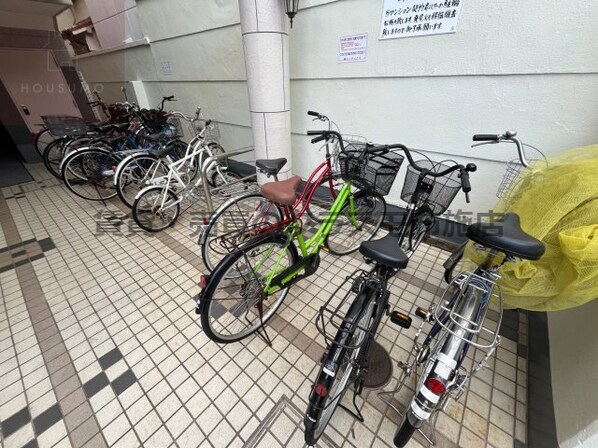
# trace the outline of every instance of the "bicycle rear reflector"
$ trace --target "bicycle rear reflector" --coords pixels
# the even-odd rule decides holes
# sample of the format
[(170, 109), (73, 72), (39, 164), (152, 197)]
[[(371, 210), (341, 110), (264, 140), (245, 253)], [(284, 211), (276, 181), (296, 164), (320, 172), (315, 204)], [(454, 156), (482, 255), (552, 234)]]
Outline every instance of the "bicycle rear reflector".
[(429, 378), (426, 382), (426, 387), (434, 394), (438, 396), (442, 395), (444, 393), (446, 389), (443, 383), (439, 379), (435, 378)]
[(199, 285), (202, 289), (205, 289), (207, 285), (208, 281), (208, 276), (206, 276), (202, 274), (200, 274)]
[(319, 383), (315, 385), (314, 391), (318, 396), (323, 397), (327, 395), (328, 391), (325, 385), (320, 383)]

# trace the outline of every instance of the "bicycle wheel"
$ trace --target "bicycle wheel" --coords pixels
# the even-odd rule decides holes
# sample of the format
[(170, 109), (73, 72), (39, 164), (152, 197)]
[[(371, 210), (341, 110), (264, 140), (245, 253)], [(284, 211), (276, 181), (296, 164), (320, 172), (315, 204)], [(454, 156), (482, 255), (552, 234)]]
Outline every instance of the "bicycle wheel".
[(203, 262), (209, 272), (213, 271), (226, 255), (237, 249), (240, 245), (259, 232), (259, 229), (281, 221), (283, 217), (282, 212), (277, 206), (264, 198), (259, 193), (253, 192), (236, 198), (232, 198), (221, 205), (213, 214), (207, 226), (200, 236), (201, 254)]
[(81, 198), (93, 201), (100, 201), (109, 199), (117, 195), (113, 182), (114, 171), (120, 160), (116, 154), (104, 149), (91, 147), (89, 148), (82, 148), (70, 154), (61, 165), (62, 179), (68, 189), (73, 193)]
[(361, 300), (356, 299), (349, 310), (322, 365), (310, 396), (307, 410), (304, 417), (305, 431), (305, 440), (308, 445), (315, 445), (332, 417), (346, 390), (353, 371), (368, 335), (368, 330), (375, 304), (373, 300), (369, 300), (367, 307), (363, 308)]
[(242, 179), (240, 175), (227, 169), (228, 170), (219, 169), (215, 169), (211, 174), (209, 182), (210, 186), (216, 188), (221, 187), (237, 180)]
[(269, 296), (265, 296), (263, 288), (273, 271), (280, 272), (296, 263), (298, 259), (297, 249), (293, 243), (288, 241), (285, 234), (269, 234), (249, 241), (239, 249), (225, 257), (212, 274), (200, 301), (201, 323), (203, 330), (211, 340), (221, 343), (231, 343), (245, 338), (262, 328), (275, 313), (288, 293), (289, 287), (280, 290)]
[(61, 137), (63, 138), (56, 139), (46, 146), (43, 155), (43, 161), (45, 166), (50, 173), (56, 178), (61, 179), (62, 177), (60, 170), (60, 166), (64, 156), (65, 145), (72, 140), (68, 137)]
[(326, 239), (325, 243), (330, 252), (336, 255), (343, 255), (348, 254), (357, 250), (362, 242), (370, 240), (376, 233), (380, 227), (386, 211), (386, 204), (382, 196), (376, 193), (363, 191), (359, 191), (351, 195), (343, 207), (338, 214)]
[(415, 252), (427, 233), (434, 223), (434, 216), (430, 209), (426, 207), (416, 210), (411, 219), (407, 224), (400, 245), (407, 256), (411, 256)]
[(43, 156), (45, 149), (50, 143), (57, 138), (51, 134), (49, 129), (45, 128), (36, 134), (34, 138), (34, 145), (40, 157), (44, 157)]
[(140, 191), (133, 204), (132, 211), (132, 216), (139, 227), (149, 232), (158, 232), (174, 225), (180, 213), (180, 202), (176, 194), (169, 188), (165, 186), (150, 186)]
[(155, 156), (147, 153), (137, 153), (129, 156), (122, 161), (118, 166), (114, 178), (114, 182), (118, 196), (127, 207), (132, 208), (136, 197), (139, 192), (148, 185), (148, 181), (157, 176), (166, 176), (168, 173), (168, 168), (165, 163)]
[(328, 175), (323, 179), (318, 186), (316, 191), (312, 199), (307, 206), (306, 212), (313, 221), (319, 223), (323, 222), (327, 214), (341, 189), (345, 183), (340, 174), (341, 173), (332, 173), (332, 186), (333, 190), (331, 190)]

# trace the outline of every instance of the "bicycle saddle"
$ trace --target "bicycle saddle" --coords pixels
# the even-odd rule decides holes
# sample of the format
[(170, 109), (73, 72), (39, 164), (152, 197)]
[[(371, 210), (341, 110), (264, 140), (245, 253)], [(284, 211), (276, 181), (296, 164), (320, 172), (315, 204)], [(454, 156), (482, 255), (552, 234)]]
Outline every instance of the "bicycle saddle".
[(266, 183), (261, 186), (261, 193), (263, 197), (277, 204), (288, 206), (292, 206), (296, 200), (296, 195), (295, 191), (301, 182), (301, 178), (298, 176), (293, 176), (286, 180), (275, 182), (270, 182)]
[(523, 231), (520, 226), (519, 216), (514, 213), (507, 213), (501, 220), (491, 223), (476, 223), (467, 227), (467, 237), (473, 241), (489, 248), (494, 249), (513, 256), (530, 260), (537, 260), (544, 254), (545, 248), (543, 243)]
[(287, 160), (286, 158), (280, 158), (276, 159), (264, 159), (256, 160), (256, 165), (259, 169), (262, 172), (269, 175), (276, 175), (280, 170), (286, 164)]
[(361, 254), (377, 263), (396, 269), (402, 269), (407, 266), (409, 259), (399, 245), (398, 235), (390, 234), (378, 240), (362, 242), (359, 249)]
[(166, 137), (166, 133), (165, 131), (161, 131), (161, 132), (150, 134), (145, 135), (144, 138), (151, 141), (157, 142), (161, 140)]
[(130, 125), (130, 123), (120, 123), (116, 124), (112, 124), (112, 128), (118, 132), (123, 132), (127, 130)]
[(96, 132), (102, 133), (106, 133), (112, 129), (112, 124), (106, 123), (96, 123), (98, 124), (93, 124), (89, 126), (90, 130)]

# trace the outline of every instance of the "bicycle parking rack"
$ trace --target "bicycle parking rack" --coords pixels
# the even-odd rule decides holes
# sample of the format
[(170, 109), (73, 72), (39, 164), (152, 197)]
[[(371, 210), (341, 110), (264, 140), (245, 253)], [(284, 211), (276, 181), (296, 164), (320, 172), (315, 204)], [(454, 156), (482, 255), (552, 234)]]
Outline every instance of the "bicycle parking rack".
[(212, 196), (219, 193), (227, 196), (231, 196), (237, 193), (249, 191), (253, 187), (247, 184), (247, 181), (257, 181), (257, 173), (246, 176), (231, 183), (210, 189), (207, 173), (209, 169), (213, 164), (221, 161), (230, 159), (232, 157), (254, 151), (254, 147), (245, 147), (239, 149), (211, 156), (205, 160), (201, 169), (202, 182), (206, 200), (207, 210), (211, 215), (214, 211)]

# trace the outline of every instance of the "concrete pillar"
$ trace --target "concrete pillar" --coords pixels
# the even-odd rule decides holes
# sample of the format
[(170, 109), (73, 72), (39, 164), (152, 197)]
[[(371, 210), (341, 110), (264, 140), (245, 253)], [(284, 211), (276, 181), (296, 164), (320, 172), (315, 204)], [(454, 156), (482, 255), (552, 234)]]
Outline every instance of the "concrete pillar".
[[(256, 158), (287, 158), (287, 163), (278, 177), (283, 180), (291, 175), (291, 152), (290, 89), (287, 21), (283, 0), (239, 0), (241, 24), (244, 48), (251, 120)], [(265, 176), (259, 176), (260, 184), (265, 180)]]

